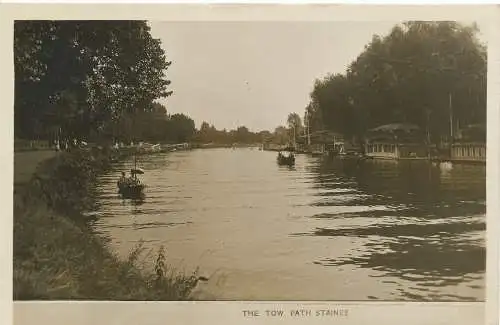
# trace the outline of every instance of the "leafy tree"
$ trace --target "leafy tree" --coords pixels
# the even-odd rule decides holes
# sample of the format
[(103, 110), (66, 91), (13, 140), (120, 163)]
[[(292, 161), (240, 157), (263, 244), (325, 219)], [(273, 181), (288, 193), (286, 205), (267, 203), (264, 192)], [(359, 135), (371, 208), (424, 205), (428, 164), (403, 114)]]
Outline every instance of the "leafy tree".
[(227, 131), (226, 129), (221, 130), (217, 130), (214, 125), (210, 125), (206, 122), (202, 122), (199, 130), (194, 138), (198, 142), (205, 143), (230, 144), (238, 143), (245, 144), (259, 143), (263, 141), (265, 135), (271, 135), (271, 133), (267, 131), (262, 131), (257, 133), (250, 131), (246, 126), (241, 126), (234, 130)]
[(196, 130), (195, 128), (195, 124), (194, 120), (183, 114), (173, 114), (168, 121), (168, 128), (169, 138), (179, 143), (186, 142), (190, 140), (194, 135)]
[(321, 80), (316, 80), (310, 103), (306, 109), (308, 119), (311, 130), (327, 129), (343, 133), (348, 136), (363, 136), (368, 129), (384, 124), (399, 122), (412, 123), (429, 132), (431, 141), (438, 143), (442, 137), (450, 136), (450, 118), (454, 121), (453, 128), (470, 124), (486, 124), (486, 49), (477, 39), (476, 34), (478, 30), (476, 26), (466, 26), (453, 22), (420, 22), (416, 21), (396, 25), (386, 37), (375, 36), (362, 53), (352, 62), (344, 75), (330, 75)]
[(273, 142), (277, 144), (285, 144), (288, 142), (289, 138), (289, 136), (287, 128), (283, 126), (280, 126), (276, 127), (273, 135), (274, 137)]
[(64, 137), (86, 137), (91, 134), (112, 137), (117, 124), (124, 123), (121, 119), (127, 120), (127, 115), (133, 114), (150, 109), (154, 99), (171, 95), (167, 88), (170, 83), (166, 78), (165, 73), (171, 62), (167, 61), (159, 41), (151, 37), (146, 21), (16, 21), (14, 27), (15, 87), (15, 128), (16, 136), (29, 138), (37, 136), (46, 138), (52, 133), (57, 132)]
[(287, 122), (289, 129), (290, 137), (296, 141), (303, 131), (303, 127), (301, 118), (300, 117), (297, 113), (290, 113), (287, 118)]

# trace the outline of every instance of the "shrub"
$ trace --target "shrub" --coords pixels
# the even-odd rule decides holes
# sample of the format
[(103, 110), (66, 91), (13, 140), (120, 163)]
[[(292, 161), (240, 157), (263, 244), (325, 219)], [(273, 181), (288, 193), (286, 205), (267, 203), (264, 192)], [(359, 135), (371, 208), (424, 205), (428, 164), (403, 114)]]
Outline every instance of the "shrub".
[(163, 246), (156, 257), (155, 272), (147, 272), (137, 264), (142, 251), (142, 245), (133, 250), (127, 260), (123, 261), (110, 251), (102, 239), (96, 235), (92, 231), (83, 221), (82, 213), (93, 204), (93, 186), (97, 175), (107, 169), (113, 160), (121, 159), (127, 153), (102, 150), (78, 150), (60, 155), (43, 163), (38, 169), (32, 181), (20, 192), (14, 194), (14, 287), (13, 296), (15, 300), (71, 299), (100, 300), (183, 300), (190, 299), (190, 294), (197, 282), (196, 271), (193, 275), (185, 276), (172, 271), (167, 272), (166, 259)]

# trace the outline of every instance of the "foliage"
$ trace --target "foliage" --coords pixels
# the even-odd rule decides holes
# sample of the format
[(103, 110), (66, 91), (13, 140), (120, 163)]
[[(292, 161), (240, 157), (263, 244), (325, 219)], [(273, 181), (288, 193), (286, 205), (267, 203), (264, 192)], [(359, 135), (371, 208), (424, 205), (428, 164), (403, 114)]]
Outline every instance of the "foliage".
[[(156, 280), (158, 272), (151, 272), (137, 264), (142, 251), (140, 245), (131, 252), (128, 259), (123, 261), (109, 251), (104, 240), (94, 234), (85, 222), (81, 212), (89, 207), (91, 193), (82, 192), (90, 183), (95, 174), (103, 170), (116, 155), (104, 151), (67, 153), (48, 161), (40, 167), (34, 181), (14, 193), (14, 231), (13, 254), (14, 275), (13, 280), (14, 289), (13, 296), (14, 300), (64, 300), (68, 299), (103, 300), (188, 300), (197, 282), (196, 272), (190, 275), (177, 274), (171, 268), (167, 274), (165, 255), (158, 255), (155, 261), (160, 261), (163, 277), (161, 281)], [(68, 174), (77, 172), (77, 168), (85, 171), (78, 175), (83, 178), (72, 186), (68, 186), (76, 180)]]
[(453, 127), (476, 123), (485, 124), (486, 116), (486, 49), (476, 38), (477, 26), (464, 26), (454, 22), (422, 22), (414, 21), (395, 26), (386, 37), (375, 36), (362, 53), (352, 62), (344, 75), (330, 75), (320, 80), (316, 80), (309, 105), (306, 109), (306, 115), (312, 131), (326, 129), (342, 133), (351, 137), (362, 137), (370, 128), (389, 123), (404, 122), (418, 125), (422, 130), (428, 130), (432, 141), (437, 142), (451, 133), (450, 116), (454, 122)]
[(245, 144), (250, 144), (259, 143), (263, 141), (269, 133), (268, 131), (254, 132), (250, 131), (247, 127), (243, 126), (238, 127), (234, 130), (227, 131), (226, 129), (221, 130), (217, 130), (214, 126), (204, 121), (201, 125), (194, 138), (195, 142), (208, 143), (226, 144), (228, 145), (236, 143)]
[(150, 34), (149, 27), (145, 21), (16, 21), (14, 28), (15, 87), (15, 126), (16, 136), (23, 138), (48, 138), (56, 133), (63, 138), (81, 138), (103, 133), (127, 114), (142, 112), (150, 109), (154, 100), (172, 94), (166, 89), (170, 83), (165, 74), (171, 62), (167, 61), (159, 40), (153, 39)]
[(164, 143), (167, 142), (176, 143), (190, 141), (196, 131), (194, 121), (186, 115), (182, 114), (177, 114), (169, 115), (163, 105), (155, 102), (151, 110), (134, 113), (130, 113), (126, 114), (116, 121), (113, 126), (112, 134), (108, 136), (117, 141), (126, 143), (142, 141), (154, 142), (155, 143), (160, 142)]
[(291, 113), (288, 115), (287, 122), (288, 126), (290, 131), (289, 130), (292, 140), (295, 136), (295, 140), (302, 134), (304, 130), (300, 116), (296, 113)]
[(187, 116), (183, 114), (173, 114), (169, 119), (167, 125), (168, 130), (169, 128), (169, 138), (174, 140), (176, 142), (180, 143), (189, 141), (194, 134), (196, 130), (195, 128), (195, 124), (193, 120)]

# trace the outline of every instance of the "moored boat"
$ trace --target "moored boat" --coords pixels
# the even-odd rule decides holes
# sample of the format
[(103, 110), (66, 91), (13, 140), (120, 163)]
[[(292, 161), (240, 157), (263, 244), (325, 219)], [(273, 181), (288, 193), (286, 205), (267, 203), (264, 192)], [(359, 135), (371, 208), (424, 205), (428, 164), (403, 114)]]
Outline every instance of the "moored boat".
[(339, 158), (344, 161), (359, 163), (364, 161), (373, 159), (373, 157), (368, 156), (360, 152), (354, 151), (347, 151), (334, 156)]
[(311, 156), (316, 157), (321, 157), (325, 155), (326, 154), (322, 151), (311, 151)]

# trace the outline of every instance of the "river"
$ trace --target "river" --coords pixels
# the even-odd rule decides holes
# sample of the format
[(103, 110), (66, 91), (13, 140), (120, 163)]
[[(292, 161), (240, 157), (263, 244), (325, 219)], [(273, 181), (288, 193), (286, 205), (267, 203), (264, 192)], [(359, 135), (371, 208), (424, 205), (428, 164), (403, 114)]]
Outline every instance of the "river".
[(367, 161), (357, 166), (335, 159), (297, 155), (295, 168), (276, 165), (276, 153), (247, 148), (237, 149), (204, 149), (138, 157), (138, 163), (145, 171), (142, 179), (147, 185), (145, 201), (139, 203), (120, 199), (117, 194), (116, 182), (121, 171), (131, 169), (132, 160), (119, 163), (109, 172), (101, 177), (98, 186), (98, 209), (102, 217), (93, 225), (96, 232), (110, 239), (110, 247), (124, 258), (141, 241), (151, 255), (164, 244), (169, 264), (178, 271), (189, 272), (197, 268), (210, 279), (196, 288), (196, 300), (330, 300), (485, 301), (485, 255), (486, 202), (485, 165), (455, 165), (449, 170), (425, 162)]

